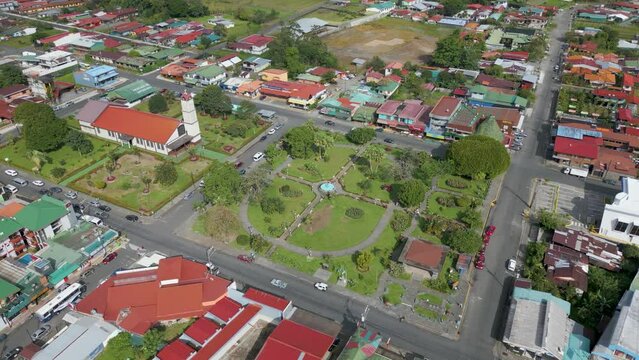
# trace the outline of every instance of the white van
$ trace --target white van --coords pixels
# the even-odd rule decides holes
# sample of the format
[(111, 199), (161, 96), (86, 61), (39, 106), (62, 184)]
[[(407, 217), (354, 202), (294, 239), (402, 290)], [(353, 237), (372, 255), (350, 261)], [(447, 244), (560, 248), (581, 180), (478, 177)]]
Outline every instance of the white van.
[(255, 162), (259, 161), (265, 157), (264, 153), (260, 152), (256, 152), (258, 153), (254, 154), (253, 159)]
[(101, 219), (94, 216), (88, 215), (82, 215), (82, 217), (81, 217), (84, 221), (89, 222), (97, 226), (99, 226), (103, 225), (103, 223)]

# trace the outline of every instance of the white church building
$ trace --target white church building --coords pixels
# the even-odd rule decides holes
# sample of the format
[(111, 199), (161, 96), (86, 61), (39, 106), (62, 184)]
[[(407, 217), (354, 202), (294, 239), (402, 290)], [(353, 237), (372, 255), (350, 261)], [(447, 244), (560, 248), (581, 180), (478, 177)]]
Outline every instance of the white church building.
[(604, 210), (599, 233), (612, 240), (623, 242), (627, 242), (639, 245), (639, 179), (624, 177), (622, 180), (622, 191), (616, 195), (612, 204), (606, 204)]
[(145, 150), (167, 155), (174, 153), (188, 144), (198, 143), (201, 139), (200, 129), (192, 94), (185, 91), (181, 97), (182, 116), (181, 120), (128, 108), (107, 102), (91, 100), (81, 109), (77, 116), (82, 131), (89, 134), (109, 140), (118, 142), (126, 146), (134, 146)]

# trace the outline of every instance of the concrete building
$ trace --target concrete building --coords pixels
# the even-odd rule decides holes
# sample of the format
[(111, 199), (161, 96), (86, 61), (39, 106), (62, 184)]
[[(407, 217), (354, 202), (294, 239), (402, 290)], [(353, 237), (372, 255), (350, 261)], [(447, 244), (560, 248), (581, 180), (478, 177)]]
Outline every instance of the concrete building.
[(599, 231), (600, 234), (611, 240), (639, 244), (639, 180), (627, 177), (623, 177), (621, 182), (622, 186), (622, 191), (616, 195), (612, 204), (606, 204), (604, 210)]
[(132, 107), (138, 104), (145, 99), (154, 95), (157, 91), (157, 89), (143, 80), (138, 80), (120, 87), (108, 93), (106, 99), (112, 102), (128, 107)]
[(183, 78), (186, 83), (191, 84), (202, 86), (207, 86), (213, 84), (218, 84), (226, 78), (226, 74), (223, 68), (219, 66), (215, 65), (204, 66), (198, 67), (190, 71), (183, 74)]
[(104, 88), (116, 82), (119, 76), (116, 68), (106, 65), (100, 65), (91, 68), (83, 72), (78, 72), (74, 73), (74, 79), (77, 85), (95, 88)]
[(78, 61), (71, 53), (59, 50), (55, 50), (36, 57), (36, 65), (23, 70), (23, 74), (27, 76), (30, 87), (34, 96), (38, 96), (47, 99), (52, 90), (53, 79), (56, 75), (60, 75), (65, 72), (70, 72), (78, 66)]
[(109, 340), (117, 335), (120, 331), (117, 327), (107, 322), (96, 317), (88, 316), (83, 316), (78, 313), (79, 318), (45, 347), (32, 358), (34, 360), (62, 360), (93, 359), (105, 348)]
[(201, 138), (200, 129), (192, 95), (186, 92), (181, 96), (182, 114), (182, 119), (180, 120), (164, 116), (140, 111), (100, 101), (89, 101), (79, 113), (77, 117), (80, 123), (81, 130), (92, 135), (120, 143), (125, 146), (132, 146), (165, 155), (177, 152), (187, 145), (199, 142)]
[(447, 247), (418, 239), (409, 239), (406, 243), (399, 257), (399, 261), (406, 266), (406, 271), (419, 278), (425, 279), (436, 278), (442, 269), (448, 251)]
[(254, 34), (227, 45), (229, 49), (243, 52), (247, 52), (256, 55), (260, 55), (268, 50), (268, 44), (274, 40), (273, 37), (256, 34)]

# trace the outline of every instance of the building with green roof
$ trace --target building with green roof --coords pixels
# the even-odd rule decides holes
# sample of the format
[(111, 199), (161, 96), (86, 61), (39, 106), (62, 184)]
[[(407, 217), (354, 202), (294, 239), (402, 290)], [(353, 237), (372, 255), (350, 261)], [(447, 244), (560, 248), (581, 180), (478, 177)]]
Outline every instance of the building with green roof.
[(322, 79), (320, 76), (318, 76), (306, 73), (302, 73), (297, 76), (296, 79), (301, 82), (306, 83), (314, 83), (318, 84), (321, 83)]
[(148, 57), (155, 60), (172, 60), (183, 54), (184, 52), (183, 50), (175, 48), (171, 48), (167, 49), (163, 49), (157, 52), (146, 55), (146, 57)]
[(154, 59), (147, 57), (140, 57), (122, 56), (115, 61), (115, 64), (120, 67), (136, 70), (142, 72), (145, 67), (153, 65), (156, 61)]
[(190, 71), (183, 75), (184, 81), (189, 84), (195, 84), (205, 86), (213, 84), (217, 84), (226, 78), (226, 74), (223, 68), (219, 66), (215, 65), (209, 65), (196, 68), (194, 70)]
[(40, 296), (48, 290), (48, 282), (46, 277), (25, 266), (22, 262), (3, 258), (0, 262), (0, 279), (4, 280), (18, 288), (19, 292), (8, 301), (2, 304), (0, 308), (0, 314), (8, 319), (12, 319), (31, 303), (36, 301)]
[(132, 51), (136, 51), (141, 55), (139, 56), (145, 57), (160, 51), (160, 48), (158, 47), (153, 46), (149, 45), (144, 45), (142, 46), (136, 47), (131, 50)]
[(493, 107), (493, 106), (500, 107), (509, 107), (521, 109), (525, 108), (527, 106), (528, 100), (522, 97), (493, 91), (490, 90), (485, 86), (477, 84), (470, 88), (470, 93), (469, 104), (475, 105)]
[(106, 98), (110, 101), (122, 103), (126, 104), (128, 106), (134, 106), (146, 98), (151, 96), (157, 92), (157, 89), (143, 80), (137, 80), (114, 90), (108, 93)]
[(369, 123), (374, 123), (375, 121), (375, 114), (377, 110), (377, 107), (364, 106), (360, 106), (353, 115), (352, 118), (353, 122), (354, 121)]
[(3, 306), (8, 302), (9, 298), (20, 291), (20, 289), (16, 286), (5, 280), (0, 278), (0, 304)]

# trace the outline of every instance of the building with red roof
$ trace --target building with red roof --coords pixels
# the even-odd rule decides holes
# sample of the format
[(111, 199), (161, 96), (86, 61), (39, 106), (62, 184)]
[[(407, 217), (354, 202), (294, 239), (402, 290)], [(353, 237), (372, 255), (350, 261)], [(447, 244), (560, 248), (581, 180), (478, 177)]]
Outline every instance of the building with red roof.
[(136, 29), (144, 27), (144, 25), (136, 21), (131, 21), (133, 22), (126, 22), (115, 26), (112, 31), (118, 34), (123, 36), (127, 35)]
[(86, 314), (96, 314), (130, 332), (142, 334), (158, 322), (200, 316), (204, 315), (208, 309), (226, 296), (230, 281), (209, 274), (205, 265), (178, 256), (160, 260), (157, 267), (118, 271), (76, 305), (76, 310)]
[(406, 267), (406, 271), (422, 279), (435, 278), (439, 275), (448, 252), (448, 248), (444, 246), (434, 244), (420, 239), (410, 238), (406, 243), (399, 257), (399, 261), (403, 263)]
[(261, 86), (260, 93), (264, 95), (269, 96), (286, 99), (290, 105), (303, 108), (307, 108), (321, 100), (326, 95), (326, 87), (321, 84), (309, 84), (297, 82), (273, 80), (264, 82)]
[(183, 336), (185, 335), (189, 341), (193, 341), (201, 347), (213, 336), (222, 328), (221, 326), (212, 320), (206, 317), (201, 317), (196, 321), (184, 332)]
[(529, 57), (529, 53), (524, 51), (511, 51), (507, 52), (503, 52), (501, 55), (501, 58), (510, 60), (521, 61), (527, 61)]
[(429, 114), (429, 118), (428, 127), (426, 133), (427, 136), (442, 138), (448, 123), (451, 119), (461, 107), (462, 103), (462, 99), (449, 96), (445, 96), (440, 98), (436, 105), (432, 109)]
[(179, 340), (175, 340), (161, 349), (156, 356), (157, 359), (162, 360), (185, 360), (187, 359), (196, 352), (195, 350), (185, 343)]
[(422, 134), (425, 130), (429, 115), (430, 107), (423, 105), (421, 101), (417, 100), (406, 100), (402, 102), (394, 100), (388, 100), (376, 111), (377, 117), (376, 123), (385, 126), (402, 131), (408, 131), (413, 133)]
[(260, 55), (268, 50), (268, 44), (274, 40), (273, 37), (256, 34), (254, 34), (241, 39), (234, 43), (229, 44), (226, 46), (230, 49), (243, 52), (247, 52), (256, 55)]
[(92, 29), (101, 25), (102, 21), (100, 18), (95, 17), (91, 17), (89, 18), (83, 18), (76, 21), (73, 25), (84, 28), (85, 29)]
[(567, 248), (584, 255), (591, 265), (600, 267), (610, 271), (620, 271), (623, 258), (623, 254), (617, 244), (583, 231), (567, 228), (569, 229), (555, 230), (552, 239), (554, 246)]
[(199, 142), (201, 138), (199, 124), (194, 104), (191, 95), (185, 93), (181, 100), (182, 110), (183, 115), (181, 120), (128, 108), (121, 106), (104, 102), (91, 100), (82, 108), (78, 115), (82, 131), (92, 135), (121, 143), (127, 146), (134, 146), (142, 149), (167, 155), (178, 151), (186, 145)]
[(283, 320), (275, 329), (267, 339), (264, 345), (258, 354), (255, 360), (322, 360), (326, 358), (330, 347), (334, 341), (333, 337), (311, 328), (289, 320)]

